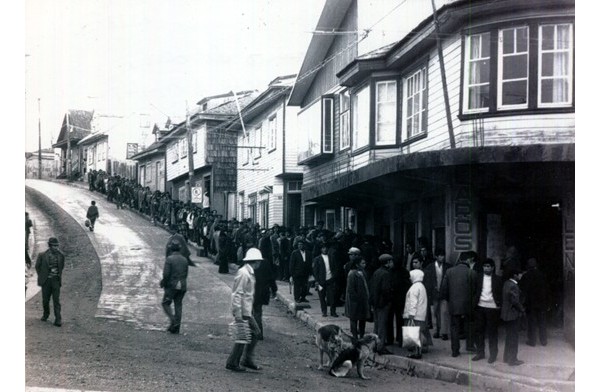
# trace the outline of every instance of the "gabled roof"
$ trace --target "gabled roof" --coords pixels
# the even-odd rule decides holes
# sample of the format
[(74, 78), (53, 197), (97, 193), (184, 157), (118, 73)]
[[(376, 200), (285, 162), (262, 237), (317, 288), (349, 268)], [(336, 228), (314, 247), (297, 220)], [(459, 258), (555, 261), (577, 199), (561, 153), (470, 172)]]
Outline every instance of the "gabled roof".
[[(296, 75), (287, 75), (275, 78), (274, 80), (270, 82), (268, 88), (246, 105), (241, 111), (242, 118), (245, 123), (251, 121), (270, 106), (287, 95), (291, 91)], [(226, 130), (237, 130), (237, 128), (240, 124), (239, 116), (235, 116), (226, 125)]]
[(66, 131), (67, 127), (67, 115), (70, 130), (69, 134), (71, 143), (76, 143), (91, 133), (92, 127), (92, 120), (94, 115), (94, 111), (78, 110), (68, 110), (67, 114), (65, 114), (57, 141), (53, 146), (56, 148), (63, 146), (67, 144), (67, 135)]
[(85, 145), (90, 144), (99, 140), (105, 137), (108, 138), (108, 134), (106, 132), (100, 131), (98, 132), (92, 133), (86, 136), (80, 140), (77, 144), (80, 145)]
[(165, 148), (166, 141), (160, 140), (153, 143), (143, 150), (138, 153), (134, 155), (129, 159), (139, 161), (154, 155), (159, 154), (164, 154), (166, 147)]
[[(335, 39), (335, 34), (313, 34), (301, 67), (298, 73), (298, 79), (292, 91), (288, 105), (295, 106), (300, 106), (304, 97), (312, 84), (318, 72), (313, 71), (322, 63)], [(326, 31), (333, 31), (340, 26), (353, 0), (327, 0), (325, 4), (315, 30)]]

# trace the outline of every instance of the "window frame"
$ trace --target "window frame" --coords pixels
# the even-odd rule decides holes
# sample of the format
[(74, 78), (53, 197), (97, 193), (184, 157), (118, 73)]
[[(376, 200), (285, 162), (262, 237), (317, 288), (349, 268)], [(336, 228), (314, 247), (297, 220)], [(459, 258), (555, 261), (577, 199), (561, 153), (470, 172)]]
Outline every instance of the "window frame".
[[(536, 82), (537, 84), (537, 104), (538, 108), (563, 108), (572, 106), (574, 103), (574, 75), (575, 71), (574, 66), (574, 22), (559, 22), (554, 21), (550, 22), (541, 22), (537, 25), (538, 29), (538, 43), (537, 47), (538, 61), (538, 73)], [(568, 63), (569, 71), (567, 78), (569, 88), (568, 91), (568, 103), (542, 103), (542, 84), (541, 82), (544, 77), (542, 75), (542, 61), (541, 61), (543, 52), (542, 47), (542, 27), (552, 25), (556, 27), (560, 25), (569, 25), (569, 38)], [(558, 49), (554, 48), (553, 50), (554, 54)]]
[[(497, 95), (496, 99), (498, 111), (515, 110), (525, 109), (528, 108), (530, 101), (529, 93), (530, 85), (530, 69), (531, 37), (529, 25), (525, 24), (526, 25), (510, 26), (499, 28), (497, 32), (497, 38), (498, 42), (497, 49), (497, 66), (498, 68), (496, 84)], [(526, 78), (508, 79), (510, 81), (514, 81), (525, 80), (526, 90), (525, 94), (526, 102), (519, 104), (507, 104), (503, 105), (502, 102), (504, 87), (503, 71), (504, 71), (503, 61), (505, 57), (516, 56), (522, 55), (526, 54)], [(523, 28), (525, 28), (527, 32), (527, 52), (520, 52), (510, 53), (506, 55), (503, 52), (504, 32), (511, 30), (515, 32)], [(517, 37), (515, 33), (514, 40), (514, 44), (516, 44)], [(490, 35), (490, 41), (492, 38)], [(518, 50), (518, 48), (513, 49)]]
[(268, 118), (268, 153), (272, 153), (271, 152), (276, 150), (277, 144), (277, 114), (274, 114)]
[[(351, 121), (351, 97), (350, 90), (346, 89), (338, 94), (339, 106), (339, 152), (350, 149), (352, 144), (351, 141), (352, 132)], [(344, 132), (343, 128), (344, 118), (347, 126), (346, 128), (347, 134), (347, 144), (343, 144), (342, 141), (343, 140), (342, 133)], [(347, 108), (343, 111), (343, 101), (346, 100), (347, 104)]]
[[(530, 18), (498, 23), (492, 23), (472, 28), (465, 28), (461, 33), (461, 66), (459, 112), (457, 116), (459, 120), (466, 121), (474, 119), (524, 115), (555, 114), (560, 113), (575, 113), (575, 85), (576, 77), (574, 64), (575, 60), (575, 16), (556, 16), (544, 18)], [(498, 104), (498, 45), (499, 30), (527, 25), (529, 29), (528, 94), (528, 106), (517, 109), (513, 108), (499, 109)], [(541, 59), (539, 34), (541, 33), (541, 26), (568, 24), (570, 28), (569, 72), (568, 79), (570, 83), (569, 90), (570, 102), (566, 104), (540, 104), (541, 96)], [(489, 110), (483, 112), (467, 111), (466, 73), (467, 41), (469, 36), (486, 32), (490, 32), (490, 97)]]
[[(398, 145), (399, 136), (398, 133), (398, 119), (400, 118), (399, 101), (399, 84), (397, 79), (382, 79), (380, 80), (374, 80), (374, 97), (373, 104), (374, 108), (373, 135), (372, 134), (373, 140), (372, 147), (394, 146)], [(379, 127), (378, 117), (379, 109), (379, 91), (378, 86), (381, 84), (389, 84), (393, 83), (395, 86), (394, 111), (395, 117), (393, 121), (394, 125), (394, 140), (391, 142), (378, 143), (377, 139)]]
[(254, 151), (253, 158), (254, 160), (258, 160), (262, 155), (262, 148), (259, 147), (263, 147), (262, 143), (263, 139), (263, 126), (261, 122), (259, 125), (255, 127), (253, 131), (254, 135), (254, 143), (253, 147), (257, 147), (255, 152)]
[[(353, 155), (359, 154), (371, 147), (371, 128), (372, 106), (373, 102), (371, 99), (371, 81), (358, 86), (352, 91), (351, 98), (351, 107), (350, 109), (351, 113), (350, 132), (351, 136), (350, 141), (350, 148)], [(357, 146), (355, 144), (355, 134), (356, 122), (359, 110), (355, 105), (358, 105), (358, 95), (365, 90), (368, 94), (367, 105), (368, 109), (367, 118), (367, 134), (368, 132), (367, 142), (365, 145)]]
[[(461, 102), (465, 108), (465, 113), (473, 114), (474, 113), (482, 113), (489, 112), (492, 96), (491, 98), (492, 73), (491, 75), (492, 59), (492, 40), (490, 31), (482, 31), (484, 32), (473, 33), (469, 35), (465, 35), (463, 43), (464, 51), (463, 72), (468, 72), (471, 61), (478, 61), (485, 60), (486, 57), (481, 57), (475, 60), (468, 58), (471, 51), (472, 39), (473, 36), (482, 36), (487, 33), (489, 37), (490, 42), (488, 62), (489, 62), (488, 80), (487, 84), (488, 88), (488, 106), (480, 108), (469, 109), (469, 98), (468, 89), (475, 84), (472, 85), (467, 82), (470, 75), (462, 74), (465, 80), (465, 84), (461, 89), (464, 93)], [(483, 83), (478, 84), (483, 86)]]
[[(428, 106), (429, 85), (428, 76), (428, 61), (427, 61), (405, 71), (402, 77), (402, 99), (401, 134), (403, 142), (402, 145), (410, 144), (411, 143), (427, 136), (429, 107)], [(421, 110), (420, 125), (420, 131), (409, 136), (408, 137), (406, 123), (408, 110), (407, 109), (408, 101), (407, 97), (408, 91), (407, 84), (408, 80), (415, 76), (418, 73), (422, 73), (422, 79), (423, 87), (420, 92), (421, 102), (420, 106)]]

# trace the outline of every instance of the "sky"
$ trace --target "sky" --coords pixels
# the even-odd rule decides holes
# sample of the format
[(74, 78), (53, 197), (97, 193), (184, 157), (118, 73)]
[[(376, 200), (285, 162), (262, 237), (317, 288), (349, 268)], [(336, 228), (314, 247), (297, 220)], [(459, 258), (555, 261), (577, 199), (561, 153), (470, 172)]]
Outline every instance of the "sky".
[(25, 0), (24, 68), (25, 74), (25, 151), (38, 151), (38, 128), (41, 123), (42, 148), (47, 148), (56, 140), (67, 109), (94, 110), (97, 114), (107, 116), (143, 116), (162, 127), (169, 115), (174, 122), (184, 121), (186, 108), (192, 110), (202, 97), (229, 92), (256, 89), (262, 92), (275, 77), (298, 72), (325, 0), (173, 0), (167, 1), (145, 0), (85, 0)]

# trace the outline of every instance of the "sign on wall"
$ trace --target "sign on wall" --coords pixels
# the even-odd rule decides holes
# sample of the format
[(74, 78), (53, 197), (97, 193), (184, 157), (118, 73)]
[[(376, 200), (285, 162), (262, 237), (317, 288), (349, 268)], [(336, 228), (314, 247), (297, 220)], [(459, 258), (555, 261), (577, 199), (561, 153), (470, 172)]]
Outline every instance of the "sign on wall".
[(191, 203), (197, 203), (199, 204), (203, 202), (203, 196), (202, 187), (195, 186), (197, 187), (192, 187), (191, 191), (192, 197)]
[(130, 158), (138, 153), (138, 143), (127, 143), (127, 148), (126, 159), (132, 159)]

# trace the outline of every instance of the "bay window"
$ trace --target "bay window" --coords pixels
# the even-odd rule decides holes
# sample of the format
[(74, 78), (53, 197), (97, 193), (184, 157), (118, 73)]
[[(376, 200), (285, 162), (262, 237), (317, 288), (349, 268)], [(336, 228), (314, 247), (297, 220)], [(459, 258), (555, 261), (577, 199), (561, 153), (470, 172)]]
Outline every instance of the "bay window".
[(332, 97), (324, 97), (305, 108), (298, 115), (298, 120), (300, 135), (298, 149), (298, 162), (302, 164), (315, 158), (321, 157), (333, 153), (333, 112), (334, 106)]
[(533, 20), (510, 26), (479, 27), (472, 33), (465, 35), (462, 87), (461, 113), (459, 117), (473, 115), (493, 115), (502, 111), (551, 109), (556, 108), (572, 109), (573, 101), (574, 71), (573, 66), (573, 23), (563, 22), (548, 23)]
[(370, 93), (369, 84), (358, 91), (354, 96), (352, 102), (352, 149), (355, 150), (367, 146), (369, 143), (369, 134), (370, 126), (369, 128), (370, 110)]
[(387, 145), (396, 143), (396, 137), (397, 99), (397, 94), (396, 81), (384, 81), (376, 83), (376, 98), (375, 109), (376, 113), (375, 132), (375, 145)]
[(340, 143), (339, 147), (340, 151), (350, 147), (350, 98), (349, 91), (347, 90), (339, 94), (340, 104), (340, 139)]
[(406, 141), (411, 138), (424, 133), (426, 129), (426, 101), (427, 97), (426, 90), (426, 68), (421, 68), (404, 78), (403, 83), (403, 128), (403, 134)]
[(548, 107), (568, 105), (572, 104), (572, 73), (573, 65), (572, 24), (549, 24), (539, 26), (539, 36), (538, 45), (539, 49), (538, 88), (538, 105), (541, 107)]

